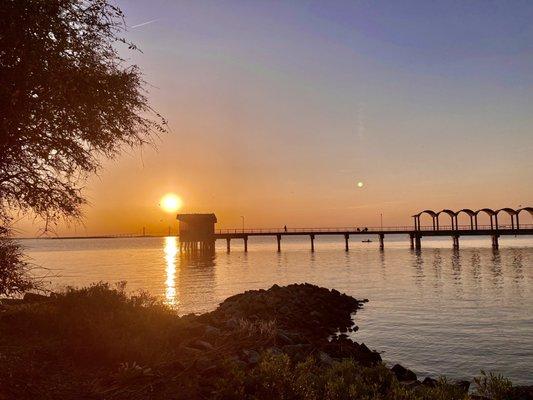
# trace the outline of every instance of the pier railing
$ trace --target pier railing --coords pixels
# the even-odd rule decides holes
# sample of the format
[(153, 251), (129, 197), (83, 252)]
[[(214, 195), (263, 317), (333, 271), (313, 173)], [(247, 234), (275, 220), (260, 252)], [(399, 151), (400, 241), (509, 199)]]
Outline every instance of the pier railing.
[[(238, 234), (242, 233), (249, 234), (273, 234), (296, 233), (334, 233), (338, 232), (339, 234), (348, 232), (353, 233), (399, 232), (414, 231), (414, 227), (411, 225), (409, 226), (366, 227), (324, 227), (294, 228), (265, 228), (257, 229), (253, 228), (249, 229), (235, 228), (223, 229), (219, 229), (214, 233), (221, 234)], [(473, 229), (471, 225), (466, 224), (464, 225), (459, 225), (453, 229), (451, 225), (440, 225), (438, 231), (477, 230), (496, 230), (495, 226), (487, 225), (479, 225)], [(497, 230), (509, 230), (518, 228), (509, 225), (499, 225)], [(422, 226), (417, 230), (428, 231), (433, 231), (438, 230), (431, 226)], [(520, 229), (533, 229), (533, 224), (520, 224)]]

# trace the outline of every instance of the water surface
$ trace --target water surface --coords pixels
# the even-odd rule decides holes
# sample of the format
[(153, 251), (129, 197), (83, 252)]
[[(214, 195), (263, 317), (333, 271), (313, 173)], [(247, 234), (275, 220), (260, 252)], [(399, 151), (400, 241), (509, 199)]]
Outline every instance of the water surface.
[(82, 286), (98, 281), (127, 281), (129, 290), (143, 289), (163, 298), (183, 314), (191, 312), (199, 313), (212, 310), (226, 297), (250, 289), (267, 288), (274, 284), (306, 282), (337, 289), (358, 298), (367, 298), (371, 301), (354, 318), (360, 330), (354, 334), (354, 339), (382, 352), (382, 357), (389, 363), (400, 362), (422, 376), (444, 374), (453, 378), (472, 378), (481, 369), (503, 373), (518, 384), (533, 384), (533, 239), (525, 238), (500, 238), (500, 250), (490, 249), (490, 238), (461, 239), (461, 250), (452, 250), (450, 238), (424, 240), (422, 252), (411, 251), (404, 237), (386, 237), (386, 250), (380, 251), (376, 242), (362, 243), (354, 238), (349, 252), (344, 252), (344, 238), (318, 236), (315, 242), (316, 251), (311, 253), (308, 238), (283, 238), (281, 253), (277, 253), (275, 238), (250, 238), (248, 254), (243, 252), (242, 241), (232, 241), (232, 253), (226, 254), (224, 241), (218, 242), (215, 256), (205, 259), (190, 259), (179, 256), (177, 238), (87, 239), (43, 239), (22, 241), (33, 261), (49, 269), (49, 284), (56, 289), (66, 285)]

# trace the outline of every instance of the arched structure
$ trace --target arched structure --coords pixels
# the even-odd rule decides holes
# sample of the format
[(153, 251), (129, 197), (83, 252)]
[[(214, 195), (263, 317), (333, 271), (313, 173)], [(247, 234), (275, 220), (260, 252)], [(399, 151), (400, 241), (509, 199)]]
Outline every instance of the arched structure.
[(517, 215), (518, 214), (516, 210), (509, 208), (503, 208), (496, 211), (496, 215), (501, 212), (505, 212), (510, 216), (511, 220), (511, 228), (513, 229), (515, 228), (515, 224), (514, 219), (516, 214)]
[(427, 214), (432, 218), (433, 230), (440, 230), (439, 217), (442, 213), (449, 215), (451, 222), (451, 230), (459, 230), (458, 218), (459, 214), (464, 213), (468, 215), (470, 219), (470, 230), (478, 230), (478, 216), (480, 213), (484, 213), (488, 215), (490, 219), (490, 230), (496, 230), (500, 229), (498, 219), (498, 214), (502, 212), (507, 213), (511, 219), (511, 229), (520, 229), (519, 214), (522, 212), (528, 212), (533, 219), (533, 207), (524, 207), (516, 210), (508, 207), (506, 207), (496, 210), (488, 208), (483, 208), (475, 211), (467, 208), (462, 209), (456, 212), (450, 209), (444, 209), (438, 212), (427, 209), (419, 213), (412, 216), (414, 218), (415, 230), (421, 230), (420, 218), (423, 214)]
[(457, 228), (457, 221), (456, 219), (457, 215), (454, 211), (447, 209), (445, 209), (437, 213), (437, 222), (438, 220), (438, 215), (440, 215), (442, 213), (448, 214), (450, 216), (451, 220), (451, 226), (452, 230), (456, 230)]
[(497, 214), (494, 210), (488, 208), (484, 208), (477, 211), (476, 212), (476, 220), (477, 218), (477, 214), (483, 212), (490, 216), (490, 221), (491, 229), (494, 229), (494, 221), (492, 220), (495, 220), (495, 225), (496, 229), (498, 229), (498, 225)]
[(520, 229), (519, 220), (519, 218), (520, 212), (524, 211), (529, 213), (533, 219), (533, 207), (525, 207), (517, 210), (516, 217), (517, 229)]
[(456, 222), (458, 222), (458, 220), (457, 218), (460, 213), (464, 213), (468, 215), (470, 219), (470, 225), (472, 230), (477, 229), (477, 213), (474, 211), (470, 209), (460, 209), (456, 214)]
[(431, 210), (425, 210), (421, 212), (412, 216), (414, 218), (415, 230), (420, 230), (421, 227), (420, 220), (421, 215), (426, 214), (427, 214), (432, 217), (433, 229), (433, 230), (437, 229), (438, 231), (438, 214), (435, 212)]

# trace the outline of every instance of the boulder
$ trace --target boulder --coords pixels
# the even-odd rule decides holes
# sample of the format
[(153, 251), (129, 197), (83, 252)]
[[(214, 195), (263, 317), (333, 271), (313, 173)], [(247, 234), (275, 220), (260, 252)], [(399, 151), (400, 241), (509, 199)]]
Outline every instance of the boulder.
[(430, 387), (436, 387), (438, 381), (430, 377), (426, 377), (422, 382), (423, 385)]
[(391, 369), (391, 370), (399, 381), (401, 382), (408, 381), (416, 381), (417, 377), (415, 373), (399, 364), (395, 364)]
[(533, 400), (533, 385), (531, 386), (521, 386), (513, 387), (511, 392), (510, 399), (511, 400)]
[(454, 382), (454, 385), (460, 389), (462, 391), (466, 393), (467, 392), (468, 392), (470, 385), (470, 381), (464, 380), (459, 380)]

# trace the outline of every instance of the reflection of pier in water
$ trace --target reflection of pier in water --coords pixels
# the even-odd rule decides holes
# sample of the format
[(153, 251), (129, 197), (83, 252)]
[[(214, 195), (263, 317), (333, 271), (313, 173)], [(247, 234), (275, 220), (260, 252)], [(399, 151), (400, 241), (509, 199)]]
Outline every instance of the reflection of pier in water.
[[(430, 210), (425, 210), (413, 216), (415, 226), (375, 227), (306, 228), (258, 229), (226, 229), (215, 230), (214, 226), (217, 221), (215, 214), (180, 214), (176, 217), (180, 222), (180, 252), (191, 253), (209, 253), (214, 251), (215, 240), (226, 240), (227, 251), (231, 252), (231, 240), (237, 239), (244, 241), (244, 252), (248, 251), (248, 238), (261, 236), (276, 238), (278, 252), (281, 251), (281, 242), (283, 237), (292, 236), (306, 236), (310, 238), (311, 252), (315, 249), (314, 242), (317, 235), (340, 235), (344, 237), (344, 248), (349, 251), (349, 237), (376, 235), (379, 241), (379, 247), (383, 250), (385, 235), (393, 235), (403, 234), (409, 237), (411, 248), (421, 250), (423, 237), (452, 237), (453, 248), (459, 248), (459, 237), (464, 236), (490, 236), (492, 240), (492, 248), (499, 248), (499, 236), (510, 236), (533, 235), (533, 224), (520, 224), (520, 217), (521, 213), (529, 214), (533, 218), (533, 207), (525, 207), (517, 210), (506, 208), (495, 210), (485, 208), (475, 211), (468, 209), (463, 209), (457, 212), (447, 209), (437, 212)], [(510, 224), (501, 224), (497, 217), (502, 213), (510, 216)], [(478, 216), (483, 215), (490, 217), (490, 224), (484, 225), (478, 224)], [(431, 217), (431, 225), (425, 226), (421, 225), (421, 218), (424, 214)], [(442, 225), (439, 218), (443, 213), (450, 218), (450, 225)], [(469, 217), (469, 224), (459, 225), (459, 216), (464, 215)]]

